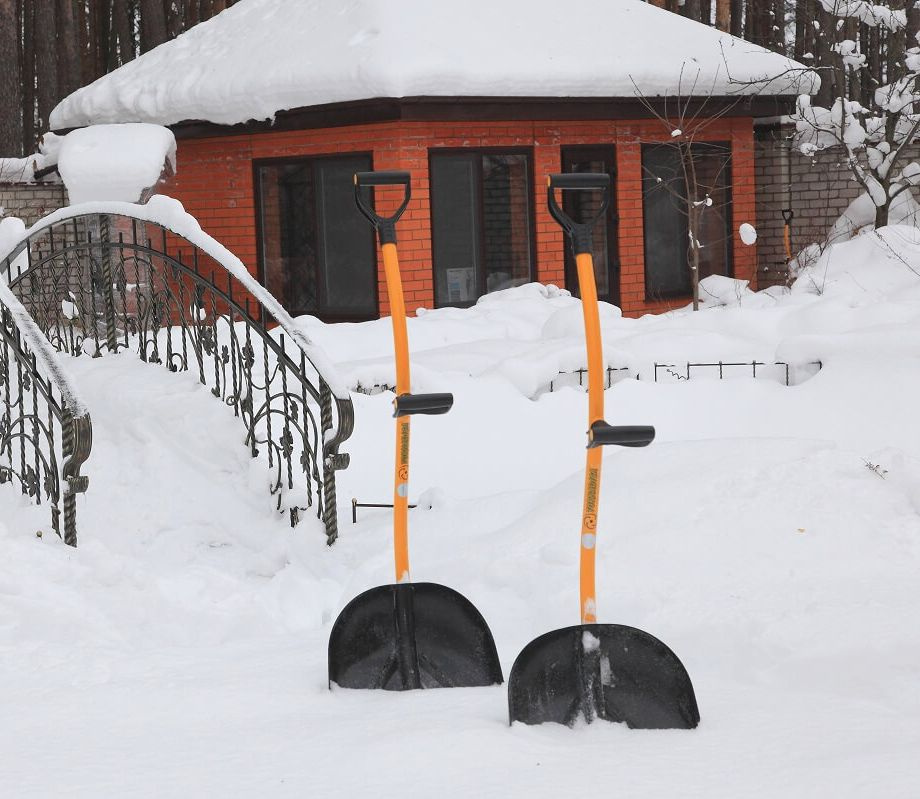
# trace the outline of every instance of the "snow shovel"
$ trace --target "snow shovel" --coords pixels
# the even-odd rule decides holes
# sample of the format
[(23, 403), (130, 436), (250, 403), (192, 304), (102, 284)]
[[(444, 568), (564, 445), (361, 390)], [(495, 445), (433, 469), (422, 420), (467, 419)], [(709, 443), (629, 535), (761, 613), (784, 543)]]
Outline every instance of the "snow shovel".
[[(382, 251), (393, 326), (396, 363), (396, 398), (394, 402), (396, 425), (396, 451), (394, 489), (394, 544), (396, 583), (370, 589), (353, 599), (340, 613), (330, 635), (328, 658), (329, 682), (348, 688), (399, 690), (446, 687), (483, 686), (502, 683), (503, 677), (493, 637), (483, 617), (465, 597), (448, 587), (433, 583), (413, 583), (409, 581), (408, 529), (409, 433), (412, 414), (439, 415), (449, 411), (454, 400), (451, 394), (411, 394), (406, 318), (396, 246), (396, 223), (408, 205), (411, 194), (409, 172), (358, 172), (354, 178), (357, 207), (377, 230)], [(362, 188), (387, 186), (403, 187), (405, 197), (393, 215), (383, 218), (374, 211)]]
[[(544, 634), (527, 645), (514, 662), (509, 679), (509, 720), (533, 724), (555, 721), (572, 727), (579, 718), (589, 723), (598, 718), (640, 729), (696, 728), (700, 718), (691, 681), (682, 663), (666, 645), (646, 632), (629, 626), (596, 623), (595, 548), (603, 445), (647, 446), (655, 437), (653, 426), (611, 426), (604, 421), (603, 359), (592, 253), (591, 227), (604, 215), (609, 202), (609, 176), (601, 174), (576, 173), (549, 176), (547, 193), (550, 213), (572, 239), (583, 309), (587, 347), (589, 423), (580, 553), (581, 624)], [(555, 200), (555, 190), (603, 191), (601, 207), (592, 220), (577, 223), (564, 213)]]

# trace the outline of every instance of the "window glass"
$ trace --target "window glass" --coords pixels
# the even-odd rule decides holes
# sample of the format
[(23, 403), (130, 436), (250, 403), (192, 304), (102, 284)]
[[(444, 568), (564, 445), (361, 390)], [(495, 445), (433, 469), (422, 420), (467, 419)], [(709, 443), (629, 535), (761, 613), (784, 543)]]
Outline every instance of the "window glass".
[(431, 186), (432, 242), (437, 305), (469, 305), (486, 293), (516, 286), (531, 281), (533, 272), (531, 217), (532, 208), (529, 155), (483, 151), (469, 151), (461, 153), (431, 153)]
[(692, 290), (690, 267), (688, 210), (688, 186), (692, 189), (694, 172), (700, 218), (697, 235), (700, 242), (700, 279), (713, 274), (729, 275), (730, 271), (730, 149), (725, 144), (695, 143), (683, 155), (676, 145), (653, 145), (643, 147), (642, 154), (646, 294), (651, 298), (690, 294)]
[(372, 161), (366, 156), (344, 156), (260, 165), (258, 169), (259, 201), (261, 220), (261, 259), (264, 284), (292, 315), (309, 314), (331, 319), (353, 319), (370, 318), (376, 315), (376, 264), (373, 231), (355, 207), (352, 175), (357, 171), (370, 170)]

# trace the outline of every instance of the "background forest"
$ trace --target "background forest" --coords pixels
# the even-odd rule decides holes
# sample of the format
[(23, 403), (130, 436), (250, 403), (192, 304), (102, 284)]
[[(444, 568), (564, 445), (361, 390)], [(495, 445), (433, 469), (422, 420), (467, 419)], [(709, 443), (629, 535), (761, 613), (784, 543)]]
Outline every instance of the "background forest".
[[(5, 100), (0, 116), (0, 156), (19, 156), (33, 152), (55, 104), (69, 93), (239, 1), (235, 0), (0, 0), (0, 96)], [(907, 11), (907, 27), (894, 36), (854, 18), (841, 20), (826, 8), (835, 4), (830, 0), (649, 0), (652, 4), (717, 27), (752, 42), (786, 54), (803, 63), (816, 66), (826, 76), (815, 104), (829, 105), (832, 97), (844, 95), (867, 102), (874, 88), (887, 82), (890, 69), (916, 41), (915, 36), (920, 27), (920, 13), (913, 0), (892, 0), (887, 7)], [(841, 40), (852, 41), (867, 60), (863, 70), (843, 70), (838, 45)]]

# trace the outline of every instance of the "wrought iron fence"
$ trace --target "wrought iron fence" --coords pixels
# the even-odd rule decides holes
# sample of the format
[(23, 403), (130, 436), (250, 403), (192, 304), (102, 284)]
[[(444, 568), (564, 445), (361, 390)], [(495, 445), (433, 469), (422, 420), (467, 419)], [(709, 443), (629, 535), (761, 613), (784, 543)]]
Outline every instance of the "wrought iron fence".
[(85, 491), (89, 479), (80, 472), (90, 453), (92, 442), (92, 426), (89, 414), (72, 385), (54, 361), (55, 356), (41, 332), (0, 278), (0, 484), (14, 484), (36, 504), (50, 504), (52, 529), (69, 545), (77, 546), (76, 495)]
[(302, 331), (236, 258), (200, 231), (192, 231), (194, 242), (156, 222), (132, 215), (86, 214), (59, 219), (31, 235), (0, 264), (0, 272), (54, 347), (77, 357), (132, 350), (146, 363), (159, 364), (173, 372), (191, 372), (243, 422), (246, 444), (252, 456), (266, 459), (269, 472), (269, 489), (278, 510), (287, 513), (293, 527), (309, 507), (324, 524), (329, 544), (337, 537), (335, 471), (348, 466), (348, 455), (338, 451), (353, 429), (353, 410), (349, 394)]

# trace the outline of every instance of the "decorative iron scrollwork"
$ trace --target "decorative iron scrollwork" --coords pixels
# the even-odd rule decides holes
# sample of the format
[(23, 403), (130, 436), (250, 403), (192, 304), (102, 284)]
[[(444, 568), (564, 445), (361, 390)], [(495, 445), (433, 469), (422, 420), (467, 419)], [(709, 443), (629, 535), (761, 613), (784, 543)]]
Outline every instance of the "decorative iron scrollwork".
[[(233, 271), (189, 241), (159, 225), (128, 216), (95, 214), (74, 216), (35, 233), (0, 266), (10, 286), (56, 349), (76, 356), (133, 349), (144, 362), (163, 365), (171, 372), (191, 372), (242, 421), (251, 455), (266, 460), (271, 494), (278, 510), (287, 513), (293, 526), (309, 508), (324, 522), (328, 543), (336, 539), (335, 471), (347, 467), (348, 457), (337, 451), (353, 430), (353, 409), (349, 397), (334, 396), (323, 376), (297, 342), (288, 317), (286, 326), (270, 330), (266, 324), (269, 315), (251, 278)], [(14, 268), (13, 259), (25, 253), (27, 266)]]

